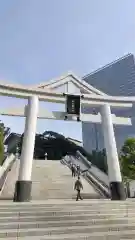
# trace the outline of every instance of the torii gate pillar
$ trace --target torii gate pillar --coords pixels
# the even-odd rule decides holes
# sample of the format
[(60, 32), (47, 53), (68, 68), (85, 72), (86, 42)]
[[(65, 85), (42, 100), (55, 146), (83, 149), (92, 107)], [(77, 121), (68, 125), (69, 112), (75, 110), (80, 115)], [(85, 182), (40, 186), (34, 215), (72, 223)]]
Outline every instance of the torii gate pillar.
[(24, 135), (23, 140), (21, 156), (20, 160), (20, 164), (18, 180), (16, 183), (14, 197), (14, 201), (19, 202), (23, 202), (30, 201), (31, 199), (31, 191), (32, 183), (31, 179), (32, 169), (33, 158), (35, 139), (36, 131), (36, 127), (38, 111), (38, 97), (36, 96), (31, 96), (33, 97), (29, 97), (28, 101), (26, 118)]
[(126, 195), (123, 182), (122, 181), (121, 173), (120, 168), (117, 150), (114, 132), (112, 120), (110, 107), (109, 104), (104, 104), (101, 108), (102, 127), (103, 127), (104, 140), (106, 151), (107, 156), (108, 174), (110, 184), (111, 198), (113, 200), (124, 200), (126, 199)]

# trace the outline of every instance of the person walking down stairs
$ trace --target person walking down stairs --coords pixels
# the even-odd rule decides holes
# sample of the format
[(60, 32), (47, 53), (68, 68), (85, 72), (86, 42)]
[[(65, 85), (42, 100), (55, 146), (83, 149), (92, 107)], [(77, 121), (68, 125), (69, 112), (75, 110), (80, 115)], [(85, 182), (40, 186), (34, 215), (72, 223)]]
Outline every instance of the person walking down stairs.
[(72, 177), (75, 177), (76, 173), (76, 170), (74, 164), (72, 164), (71, 169), (72, 173)]
[(75, 183), (74, 190), (78, 191), (77, 192), (76, 201), (80, 200), (78, 199), (83, 200), (82, 196), (81, 198), (81, 189), (83, 189), (83, 186), (79, 176), (78, 177), (78, 178)]
[(77, 166), (77, 176), (79, 177), (81, 172), (79, 163)]

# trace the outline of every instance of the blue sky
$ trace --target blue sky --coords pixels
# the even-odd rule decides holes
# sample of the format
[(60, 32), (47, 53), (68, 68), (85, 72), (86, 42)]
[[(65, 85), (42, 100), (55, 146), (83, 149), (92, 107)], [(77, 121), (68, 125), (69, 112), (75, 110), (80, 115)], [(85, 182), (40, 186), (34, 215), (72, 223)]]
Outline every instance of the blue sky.
[[(14, 82), (24, 84), (37, 84), (62, 75), (71, 70), (78, 76), (82, 76), (130, 52), (135, 54), (135, 15), (134, 17), (135, 4), (135, 0), (58, 0), (0, 0), (0, 79), (9, 82)], [(37, 128), (37, 132), (42, 132), (46, 130), (53, 130), (74, 138), (81, 139), (81, 124), (77, 123), (66, 123), (63, 121), (38, 120)], [(24, 126), (24, 118), (4, 117), (1, 116), (0, 119), (15, 132), (23, 132)], [(1, 108), (13, 106), (17, 107), (24, 105), (25, 101), (21, 100), (1, 97)], [(59, 110), (63, 107), (53, 104), (42, 104), (43, 106), (55, 110)]]

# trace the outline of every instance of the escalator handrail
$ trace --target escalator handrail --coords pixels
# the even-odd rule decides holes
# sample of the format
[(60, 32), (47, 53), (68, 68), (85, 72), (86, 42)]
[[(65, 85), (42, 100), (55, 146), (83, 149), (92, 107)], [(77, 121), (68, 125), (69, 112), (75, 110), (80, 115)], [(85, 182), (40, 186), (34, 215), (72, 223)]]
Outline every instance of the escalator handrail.
[[(110, 193), (108, 187), (106, 187), (95, 177), (97, 176), (93, 176), (91, 172), (88, 170), (86, 175), (86, 179), (89, 183), (89, 181), (92, 182), (93, 186), (94, 185), (96, 191), (97, 189), (99, 193), (103, 196), (107, 198), (110, 198)], [(64, 159), (63, 162), (65, 164), (71, 169), (69, 162), (69, 160), (72, 164), (73, 163), (73, 159), (77, 160), (78, 162), (78, 159), (73, 156), (67, 156), (69, 158), (67, 162), (66, 156)]]
[(97, 166), (93, 165), (92, 163), (88, 161), (88, 159), (81, 154), (80, 151), (77, 151), (78, 155), (77, 153), (77, 158), (79, 154), (79, 156), (88, 166), (90, 163), (90, 166), (93, 166), (100, 174), (106, 178), (108, 179), (106, 181), (102, 179), (101, 179), (95, 174), (90, 170), (91, 174), (103, 185), (108, 189), (109, 189), (109, 180), (107, 174), (106, 174), (100, 170)]

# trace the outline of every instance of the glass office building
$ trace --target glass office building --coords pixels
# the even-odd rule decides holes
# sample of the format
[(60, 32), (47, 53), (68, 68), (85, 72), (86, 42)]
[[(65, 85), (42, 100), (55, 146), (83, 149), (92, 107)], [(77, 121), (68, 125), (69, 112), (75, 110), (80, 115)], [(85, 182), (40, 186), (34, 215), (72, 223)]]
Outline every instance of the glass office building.
[[(120, 96), (135, 96), (135, 62), (133, 54), (129, 54), (93, 72), (88, 75), (84, 76), (83, 80), (84, 80), (91, 85), (96, 88), (109, 95)], [(102, 129), (100, 124), (86, 123), (82, 123), (82, 128), (83, 144), (85, 149), (89, 152), (95, 149), (100, 150), (104, 148), (104, 143)], [(114, 126), (115, 135), (118, 149), (119, 152), (126, 138), (134, 136), (135, 138), (135, 122), (134, 118), (135, 114), (135, 105), (130, 109), (111, 109), (113, 113), (117, 116), (123, 116), (132, 117), (132, 126)], [(86, 113), (96, 112), (91, 108), (86, 108), (82, 110)], [(98, 111), (98, 109), (95, 110)]]

